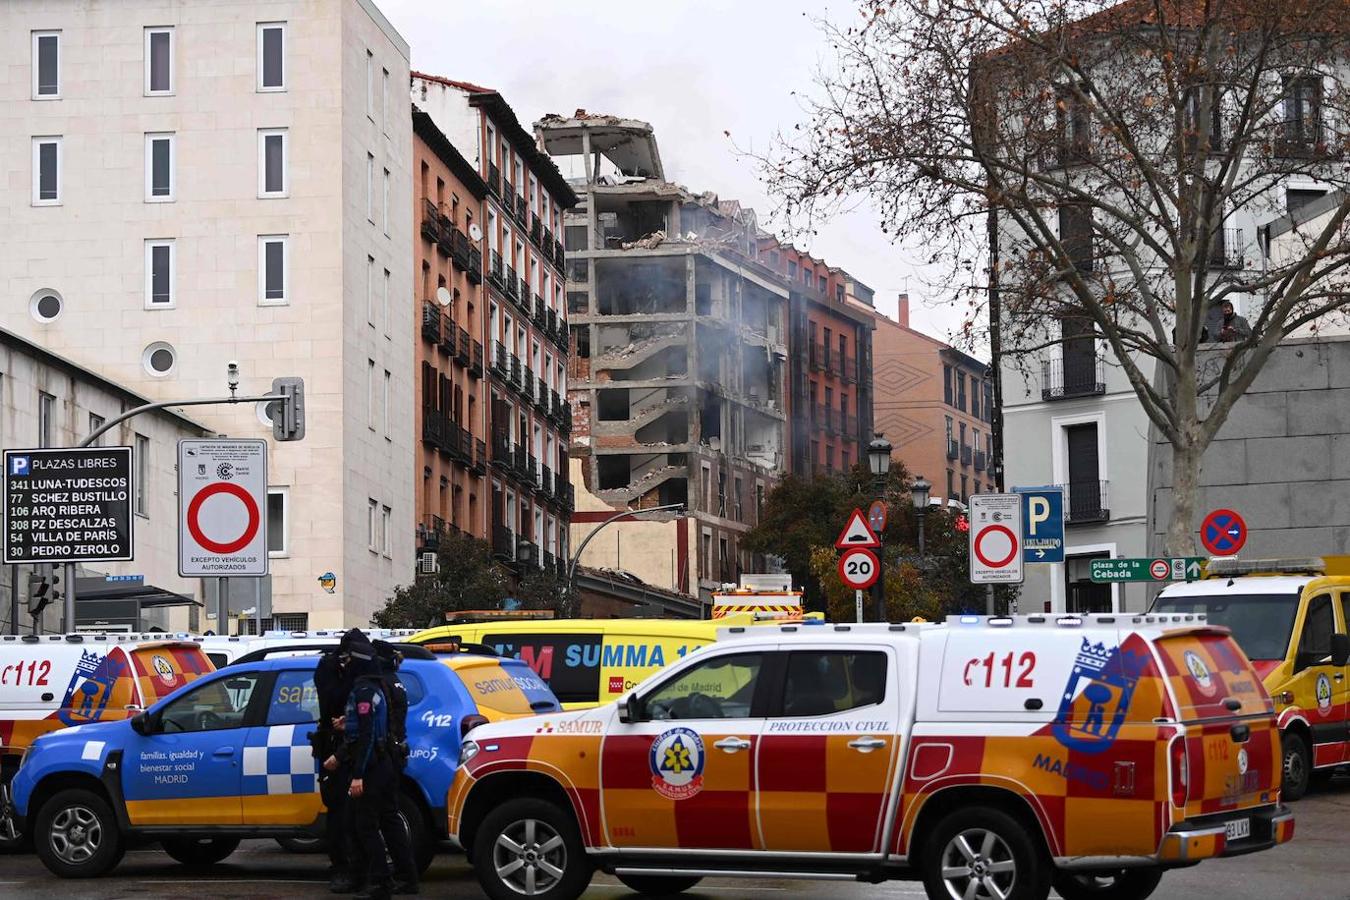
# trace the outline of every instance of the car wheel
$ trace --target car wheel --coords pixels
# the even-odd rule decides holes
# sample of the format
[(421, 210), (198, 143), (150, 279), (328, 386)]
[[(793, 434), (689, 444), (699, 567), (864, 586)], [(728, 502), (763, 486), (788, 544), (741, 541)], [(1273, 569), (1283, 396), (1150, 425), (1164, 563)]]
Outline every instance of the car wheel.
[(297, 854), (318, 854), (327, 852), (327, 843), (322, 837), (283, 837), (274, 839), (280, 847), (289, 852)]
[(1054, 889), (1066, 900), (1144, 900), (1152, 895), (1160, 883), (1163, 873), (1162, 868), (1131, 868), (1096, 872), (1057, 872), (1053, 880)]
[(0, 853), (18, 852), (24, 848), (27, 842), (27, 838), (22, 829), (22, 825), (10, 797), (10, 788), (7, 777), (13, 774), (6, 771), (6, 782), (0, 785)]
[(87, 878), (100, 876), (115, 867), (123, 855), (123, 843), (116, 819), (107, 801), (96, 793), (83, 789), (69, 789), (60, 792), (43, 804), (36, 817), (35, 834), (35, 850), (45, 866), (56, 875), (68, 878)]
[(487, 815), (478, 829), (474, 842), (475, 869), (484, 892), (493, 900), (518, 900), (523, 896), (541, 900), (576, 900), (590, 883), (593, 867), (586, 855), (574, 817), (549, 801), (522, 798), (503, 803)]
[(937, 822), (925, 844), (921, 863), (925, 887), (928, 897), (958, 900), (1045, 900), (1049, 892), (1049, 868), (1025, 825), (1001, 810), (989, 807), (968, 807), (951, 812)]
[(207, 867), (220, 862), (229, 857), (239, 846), (241, 840), (232, 838), (173, 838), (160, 840), (163, 850), (172, 858), (183, 865), (196, 868)]
[(1288, 801), (1300, 800), (1307, 792), (1310, 782), (1312, 770), (1311, 752), (1306, 740), (1297, 733), (1286, 731), (1281, 734), (1282, 758), (1282, 778), (1281, 799)]
[(617, 875), (619, 881), (633, 891), (645, 897), (667, 897), (679, 894), (697, 885), (703, 878), (695, 876), (674, 876), (632, 875)]
[(436, 837), (416, 801), (406, 793), (400, 791), (398, 799), (399, 812), (404, 821), (415, 864), (419, 875), (425, 873), (434, 860), (438, 849)]

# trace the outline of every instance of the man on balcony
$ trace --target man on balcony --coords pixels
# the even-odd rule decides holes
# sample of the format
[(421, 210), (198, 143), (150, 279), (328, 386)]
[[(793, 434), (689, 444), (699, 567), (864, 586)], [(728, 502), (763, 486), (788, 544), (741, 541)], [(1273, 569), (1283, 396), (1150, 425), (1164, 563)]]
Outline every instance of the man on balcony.
[(1252, 332), (1250, 326), (1245, 318), (1236, 314), (1232, 301), (1225, 301), (1222, 307), (1223, 319), (1219, 334), (1219, 342), (1235, 342), (1249, 338)]

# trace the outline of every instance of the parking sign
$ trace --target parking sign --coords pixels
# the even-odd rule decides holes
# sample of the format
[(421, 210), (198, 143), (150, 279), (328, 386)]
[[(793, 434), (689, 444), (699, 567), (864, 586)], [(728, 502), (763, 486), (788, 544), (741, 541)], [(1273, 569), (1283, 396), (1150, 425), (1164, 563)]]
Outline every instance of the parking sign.
[(1029, 563), (1062, 563), (1065, 557), (1064, 492), (1060, 487), (1018, 488), (1013, 490), (1022, 496), (1023, 528), (1023, 561)]

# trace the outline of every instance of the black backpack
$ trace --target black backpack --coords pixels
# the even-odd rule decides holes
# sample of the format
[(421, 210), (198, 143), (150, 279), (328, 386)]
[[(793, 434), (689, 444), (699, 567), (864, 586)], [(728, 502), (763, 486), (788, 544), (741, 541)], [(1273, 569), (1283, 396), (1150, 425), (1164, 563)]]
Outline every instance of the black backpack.
[(396, 672), (402, 658), (401, 654), (385, 641), (375, 641), (376, 657), (380, 667), (379, 684), (388, 706), (386, 744), (391, 756), (401, 767), (406, 763), (409, 753), (407, 741), (407, 720), (408, 702), (406, 689)]

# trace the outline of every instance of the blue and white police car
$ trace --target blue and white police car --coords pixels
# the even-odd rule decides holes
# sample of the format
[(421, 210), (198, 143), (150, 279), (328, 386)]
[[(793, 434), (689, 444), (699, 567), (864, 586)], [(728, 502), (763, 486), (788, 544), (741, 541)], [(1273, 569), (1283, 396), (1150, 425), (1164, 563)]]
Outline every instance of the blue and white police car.
[[(62, 877), (94, 877), (113, 869), (130, 843), (156, 839), (173, 858), (187, 865), (209, 865), (227, 858), (243, 839), (301, 837), (322, 835), (324, 814), (309, 737), (317, 725), (318, 703), (313, 678), (318, 656), (294, 656), (234, 665), (206, 676), (173, 693), (130, 720), (81, 725), (44, 735), (32, 745), (13, 781), (13, 801), (43, 863)], [(398, 801), (412, 831), (419, 865), (427, 867), (445, 833), (447, 794), (456, 771), (463, 734), (479, 723), (560, 710), (552, 691), (523, 661), (464, 653), (434, 654), (412, 647), (399, 672), (408, 694), (407, 735), (410, 753)]]

